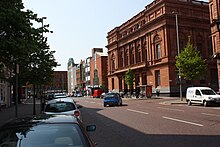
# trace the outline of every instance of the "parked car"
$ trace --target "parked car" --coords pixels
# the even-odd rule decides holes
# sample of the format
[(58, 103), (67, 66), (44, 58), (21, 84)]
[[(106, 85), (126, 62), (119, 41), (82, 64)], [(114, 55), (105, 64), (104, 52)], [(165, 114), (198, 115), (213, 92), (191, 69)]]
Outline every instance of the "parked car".
[(77, 96), (78, 97), (82, 97), (83, 96), (82, 93), (77, 93), (76, 97)]
[(210, 104), (220, 104), (220, 95), (218, 95), (215, 91), (208, 87), (191, 87), (187, 88), (186, 96), (186, 100), (189, 106), (190, 105), (193, 103), (203, 104), (204, 106), (208, 106)]
[(55, 93), (54, 96), (54, 98), (66, 98), (68, 96), (64, 93)]
[(107, 93), (105, 96), (103, 100), (104, 106), (104, 107), (109, 106), (117, 106), (122, 105), (122, 99), (118, 93), (116, 93), (110, 92), (112, 93)]
[(45, 107), (44, 112), (46, 114), (68, 114), (73, 115), (77, 117), (81, 120), (82, 120), (82, 118), (80, 112), (80, 111), (77, 106), (75, 101), (71, 98), (58, 98), (56, 99), (55, 99), (48, 101)]
[(76, 117), (69, 115), (38, 115), (36, 116), (27, 116), (19, 118), (14, 119), (6, 123), (0, 127), (0, 147), (62, 147), (66, 146), (71, 147), (94, 147), (95, 143), (91, 140), (87, 132), (88, 131), (95, 131), (96, 127), (95, 125), (89, 125), (85, 127), (84, 126), (81, 121), (79, 121)]
[(107, 95), (105, 94), (107, 93), (103, 92), (100, 97), (102, 99)]

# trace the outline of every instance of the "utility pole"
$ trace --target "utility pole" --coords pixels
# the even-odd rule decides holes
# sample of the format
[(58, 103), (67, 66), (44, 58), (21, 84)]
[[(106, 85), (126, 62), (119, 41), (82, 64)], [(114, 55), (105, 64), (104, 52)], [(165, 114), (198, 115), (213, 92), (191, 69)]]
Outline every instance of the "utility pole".
[[(177, 50), (178, 54), (177, 55), (181, 54), (180, 53), (179, 42), (179, 35), (178, 31), (179, 33), (178, 22), (178, 14), (176, 12), (172, 12), (175, 16), (176, 30), (176, 36), (177, 46)], [(181, 102), (182, 100), (182, 82), (180, 74), (181, 73), (180, 69), (178, 70), (179, 76), (178, 75), (179, 81), (179, 85), (180, 97)]]

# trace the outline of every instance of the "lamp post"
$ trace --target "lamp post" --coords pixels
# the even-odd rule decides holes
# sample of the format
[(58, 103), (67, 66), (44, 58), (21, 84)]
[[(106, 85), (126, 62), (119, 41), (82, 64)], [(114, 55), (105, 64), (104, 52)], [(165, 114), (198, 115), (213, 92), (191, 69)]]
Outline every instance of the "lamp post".
[(15, 64), (15, 117), (19, 116), (18, 115), (18, 81), (19, 67), (19, 63), (18, 65), (16, 61)]
[[(176, 31), (176, 36), (177, 46), (177, 50), (178, 54), (177, 52), (178, 56), (180, 54), (179, 41), (179, 35), (178, 31), (179, 33), (178, 24), (178, 14), (177, 13), (173, 11), (172, 13), (175, 15), (175, 19)], [(181, 77), (179, 74), (178, 79), (179, 77), (179, 85), (180, 97), (181, 102), (182, 100), (182, 88)], [(180, 74), (181, 72), (179, 68), (178, 73)]]
[[(42, 86), (40, 83), (40, 101), (41, 111), (43, 111), (45, 103), (45, 98), (42, 97)], [(42, 42), (43, 44), (43, 39), (44, 27), (45, 27), (43, 22), (45, 18), (46, 20), (47, 18), (48, 17), (43, 17), (41, 18), (42, 28)], [(49, 23), (47, 26), (49, 27)]]

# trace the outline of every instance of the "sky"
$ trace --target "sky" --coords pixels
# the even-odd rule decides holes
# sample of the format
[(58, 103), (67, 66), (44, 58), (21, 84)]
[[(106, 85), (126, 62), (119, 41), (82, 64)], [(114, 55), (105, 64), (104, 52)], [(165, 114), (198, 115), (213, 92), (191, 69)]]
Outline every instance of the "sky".
[(107, 54), (107, 48), (105, 47), (107, 44), (107, 33), (116, 27), (121, 25), (135, 15), (144, 10), (145, 6), (152, 2), (154, 0), (23, 0), (24, 5), (26, 9), (30, 9), (40, 17), (48, 17), (44, 21), (44, 25), (49, 24), (49, 30), (54, 31), (51, 33), (43, 34), (48, 38), (48, 42), (51, 50), (56, 51), (54, 55), (56, 60), (61, 66), (56, 67), (54, 71), (67, 71), (67, 65), (69, 58), (73, 58), (75, 63), (80, 63), (81, 60), (84, 60), (88, 57), (92, 55), (92, 48), (102, 48)]
[(51, 33), (43, 34), (48, 38), (48, 42), (51, 50), (56, 51), (54, 55), (56, 60), (60, 65), (54, 71), (67, 71), (67, 65), (69, 58), (73, 58), (75, 63), (80, 63), (81, 60), (84, 60), (88, 57), (92, 55), (92, 48), (102, 48), (107, 54), (107, 48), (105, 47), (107, 44), (107, 33), (116, 27), (121, 25), (128, 20), (143, 10), (149, 4), (154, 0), (23, 0), (24, 5), (26, 9), (30, 9), (40, 17), (48, 17), (44, 21), (44, 25), (49, 24), (49, 30), (54, 31)]

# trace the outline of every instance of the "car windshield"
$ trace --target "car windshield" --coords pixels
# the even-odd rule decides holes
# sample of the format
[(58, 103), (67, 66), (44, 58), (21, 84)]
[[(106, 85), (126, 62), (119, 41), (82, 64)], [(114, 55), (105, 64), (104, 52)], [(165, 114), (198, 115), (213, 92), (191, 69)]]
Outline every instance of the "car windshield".
[(66, 98), (67, 97), (66, 94), (55, 94), (54, 97), (57, 98)]
[(216, 94), (213, 90), (205, 89), (206, 90), (201, 90), (202, 94), (205, 95), (216, 95)]
[(30, 125), (26, 126), (18, 127), (2, 130), (0, 132), (0, 147), (10, 147), (50, 147), (61, 146), (76, 147), (74, 146), (87, 147), (88, 143), (81, 131), (81, 130), (77, 124), (42, 124), (40, 125)]
[(55, 103), (47, 104), (45, 108), (45, 112), (64, 112), (69, 111), (77, 109), (76, 108), (74, 104), (69, 102), (59, 102)]
[(107, 95), (106, 93), (106, 98), (109, 97), (107, 98), (113, 97), (117, 97), (119, 96), (115, 93), (109, 93)]

